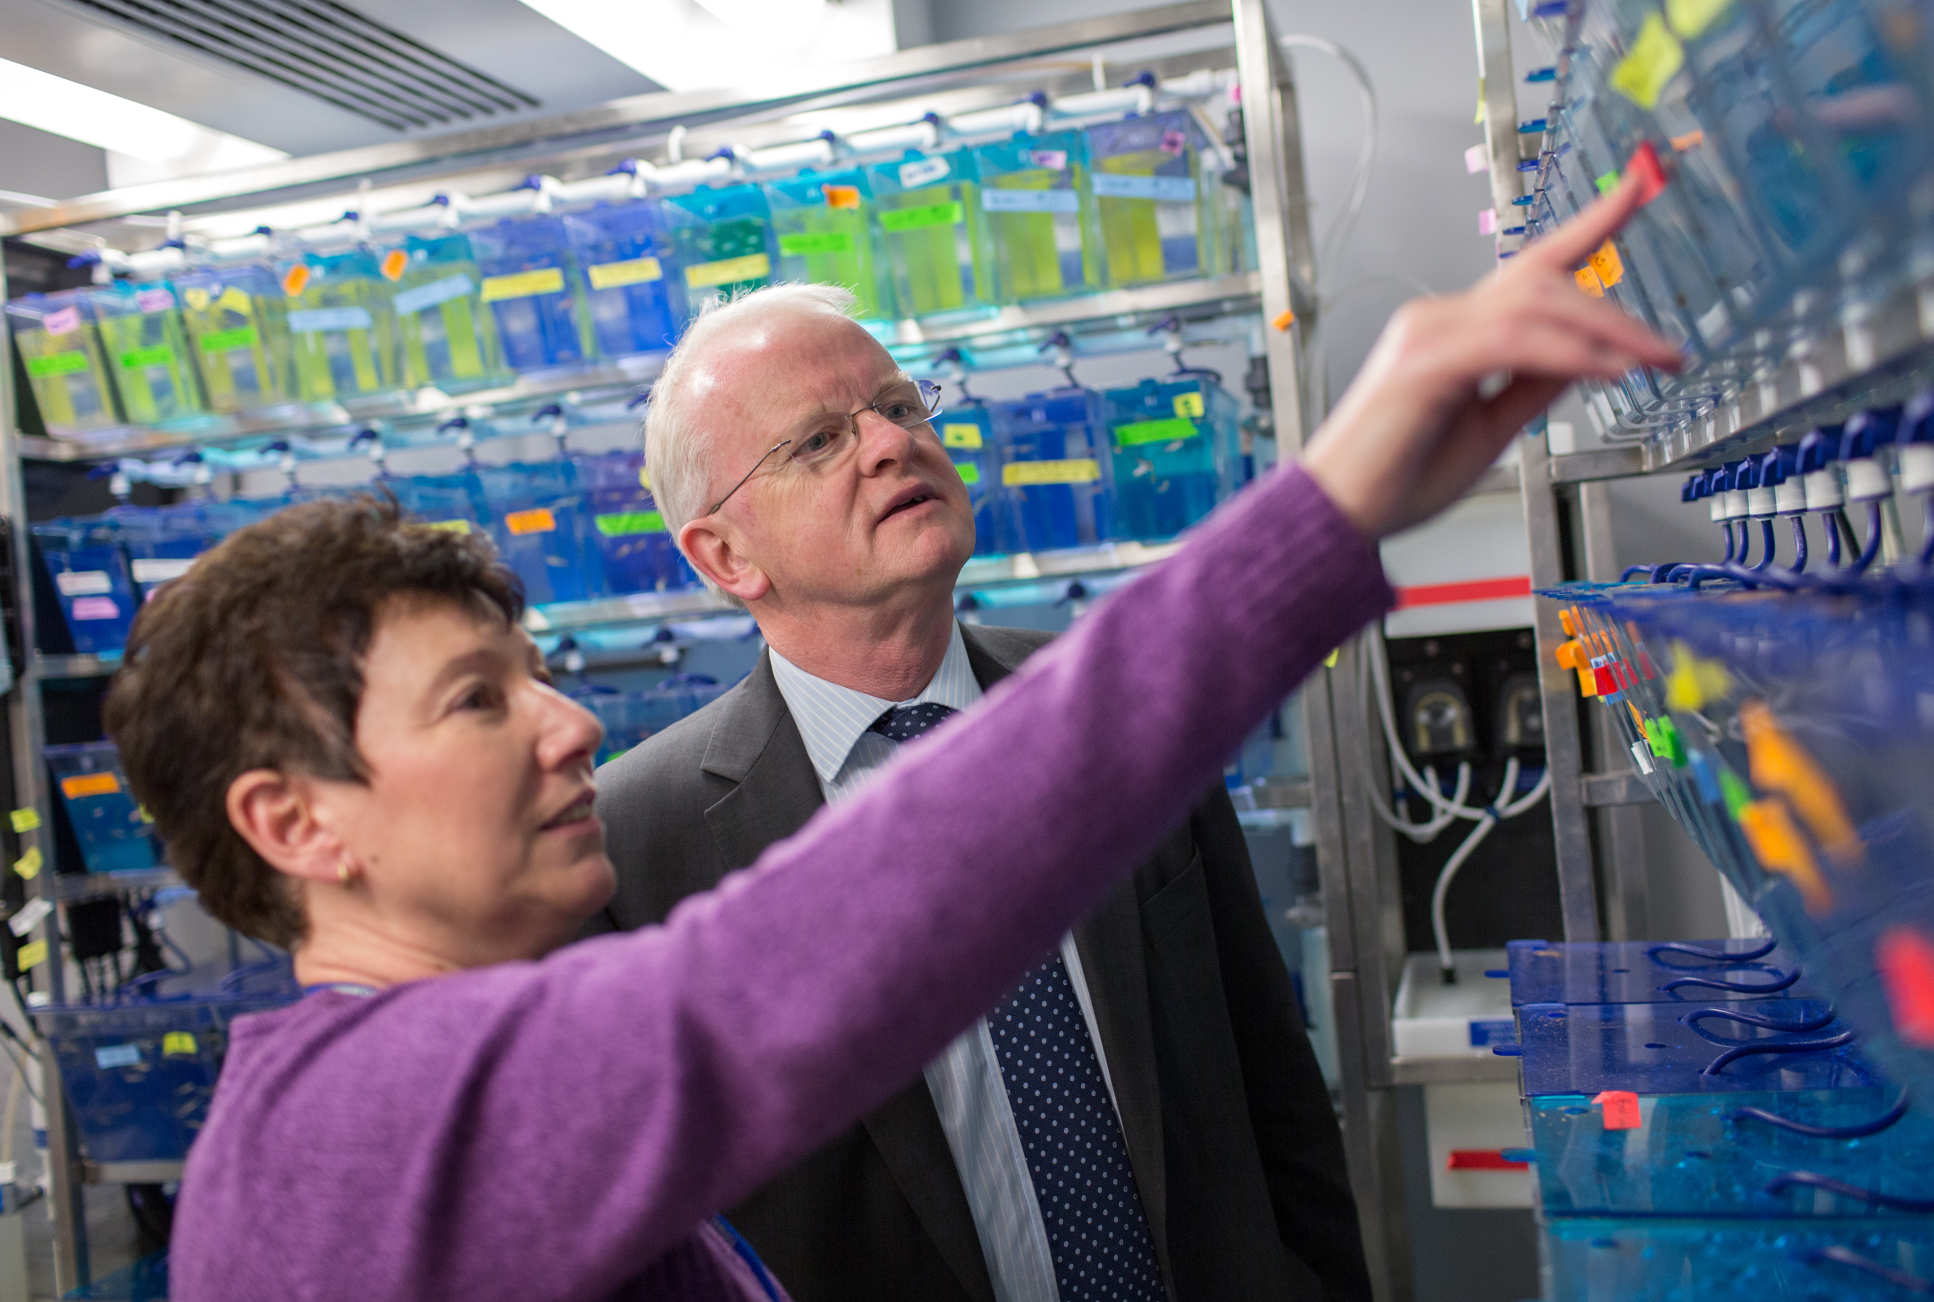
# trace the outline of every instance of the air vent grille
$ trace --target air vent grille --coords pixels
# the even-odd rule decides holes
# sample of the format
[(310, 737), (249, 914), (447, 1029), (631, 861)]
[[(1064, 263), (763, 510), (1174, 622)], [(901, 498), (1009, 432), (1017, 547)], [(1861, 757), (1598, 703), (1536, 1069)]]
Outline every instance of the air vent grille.
[(66, 0), (73, 7), (162, 38), (290, 88), (395, 131), (461, 124), (538, 107), (536, 98), (335, 0)]

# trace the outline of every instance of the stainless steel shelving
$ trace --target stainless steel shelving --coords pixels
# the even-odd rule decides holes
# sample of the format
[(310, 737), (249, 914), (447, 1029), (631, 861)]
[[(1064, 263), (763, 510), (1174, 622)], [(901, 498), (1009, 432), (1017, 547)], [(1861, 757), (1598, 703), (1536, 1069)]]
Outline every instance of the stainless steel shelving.
[[(753, 89), (642, 96), (559, 117), (377, 146), (196, 179), (166, 182), (87, 196), (44, 209), (0, 215), (0, 235), (106, 224), (126, 217), (179, 210), (190, 227), (203, 218), (246, 219), (276, 204), (345, 198), (365, 178), (381, 192), (547, 167), (564, 176), (586, 175), (627, 154), (656, 153), (673, 128), (741, 134), (757, 144), (788, 130), (811, 136), (829, 114), (871, 114), (877, 123), (966, 99), (1021, 98), (1037, 87), (1085, 89), (1086, 68), (1102, 69), (1111, 50), (1125, 50), (1122, 76), (1152, 67), (1160, 77), (1234, 62), (1240, 85), (1259, 270), (1255, 273), (1106, 293), (1013, 309), (947, 325), (908, 322), (884, 339), (897, 356), (920, 359), (947, 345), (983, 354), (1061, 329), (1100, 350), (1154, 346), (1145, 329), (1170, 315), (1196, 332), (1239, 322), (1238, 338), (1258, 340), (1269, 370), (1272, 429), (1285, 456), (1300, 450), (1306, 435), (1306, 376), (1300, 336), (1317, 318), (1313, 253), (1295, 86), (1262, 0), (1196, 0), (1005, 36), (937, 45), (826, 71), (803, 70)], [(1271, 807), (1309, 807), (1333, 945), (1331, 985), (1340, 1025), (1358, 1017), (1347, 836), (1331, 693), (1320, 676), (1298, 698), (1312, 776), (1271, 787)], [(1402, 1182), (1389, 1157), (1394, 1127), (1387, 1100), (1366, 1090), (1369, 1068), (1353, 1040), (1344, 1052), (1344, 1136), (1380, 1299), (1408, 1297), (1408, 1256), (1401, 1246)], [(652, 364), (645, 364), (366, 411), (321, 411), (295, 428), (321, 430), (371, 418), (405, 423), (459, 410), (516, 411), (572, 394), (611, 399), (651, 381)], [(48, 1116), (58, 1285), (63, 1292), (88, 1279), (79, 1189), (84, 1180), (169, 1180), (180, 1173), (170, 1165), (84, 1163), (58, 1101)], [(19, 803), (53, 817), (39, 759), (43, 736), (39, 687), (54, 678), (94, 676), (112, 669), (106, 657), (37, 656), (25, 664), (9, 717)], [(9, 427), (8, 368), (0, 367), (0, 507), (17, 525), (26, 519), (19, 462), (23, 454), (72, 461), (160, 451), (210, 441), (208, 432), (78, 446), (56, 441), (27, 443)], [(977, 560), (961, 576), (965, 589), (1124, 572), (1170, 550), (1126, 544), (1087, 552)], [(690, 593), (543, 611), (545, 631), (715, 614), (724, 607), (708, 594)], [(286, 423), (238, 426), (214, 434), (227, 442), (293, 432)], [(32, 575), (16, 566), (23, 633), (32, 646)], [(44, 828), (22, 838), (52, 857), (52, 838)], [(59, 911), (44, 926), (51, 949), (60, 953)], [(45, 973), (57, 1001), (64, 981), (58, 962)], [(49, 871), (42, 876), (44, 898), (60, 900)]]

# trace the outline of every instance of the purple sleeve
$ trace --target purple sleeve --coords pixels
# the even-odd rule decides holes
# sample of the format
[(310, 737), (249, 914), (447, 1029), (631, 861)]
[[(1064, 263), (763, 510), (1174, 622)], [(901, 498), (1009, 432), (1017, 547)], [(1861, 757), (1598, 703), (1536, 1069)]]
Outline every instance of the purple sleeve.
[[(394, 988), (354, 1011), (298, 1008), (225, 1092), (189, 1180), (198, 1225), (250, 1218), (318, 1269), (324, 1252), (342, 1296), (520, 1298), (537, 1270), (556, 1295), (601, 1297), (693, 1229), (883, 1100), (983, 1011), (1178, 820), (1247, 732), (1336, 645), (1391, 602), (1374, 552), (1299, 467), (1265, 479), (1198, 529), (1181, 552), (1104, 603), (966, 715), (920, 740), (862, 796), (831, 807), (716, 890), (688, 900), (659, 928), (584, 942), (539, 963), (512, 964)], [(261, 1207), (300, 1208), (295, 1230)]]

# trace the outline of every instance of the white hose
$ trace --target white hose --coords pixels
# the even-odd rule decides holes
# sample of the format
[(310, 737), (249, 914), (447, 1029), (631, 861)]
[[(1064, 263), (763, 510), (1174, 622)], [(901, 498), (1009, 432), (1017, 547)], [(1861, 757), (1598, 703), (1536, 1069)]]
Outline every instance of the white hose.
[[(1445, 904), (1452, 881), (1465, 863), (1499, 821), (1517, 816), (1532, 807), (1548, 793), (1551, 781), (1549, 767), (1524, 797), (1509, 803), (1496, 803), (1482, 813), (1477, 824), (1447, 860), (1435, 883), (1431, 904), (1431, 916), (1433, 935), (1442, 972), (1452, 972), (1454, 968), (1445, 919)], [(1515, 788), (1519, 773), (1519, 760), (1515, 757), (1508, 759), (1496, 802), (1504, 802)]]

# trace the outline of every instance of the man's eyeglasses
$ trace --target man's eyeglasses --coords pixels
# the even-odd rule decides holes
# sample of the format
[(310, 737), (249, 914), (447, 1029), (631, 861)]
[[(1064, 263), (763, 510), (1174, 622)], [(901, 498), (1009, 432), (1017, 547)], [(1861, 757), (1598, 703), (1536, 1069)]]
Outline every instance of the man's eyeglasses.
[(848, 448), (858, 445), (857, 417), (869, 410), (900, 427), (911, 430), (927, 423), (941, 413), (940, 399), (942, 386), (929, 380), (907, 380), (892, 385), (872, 403), (842, 417), (830, 418), (826, 425), (798, 439), (789, 438), (774, 444), (706, 513), (716, 513), (768, 460), (785, 448), (792, 447), (786, 463), (803, 470), (820, 469), (837, 462)]

